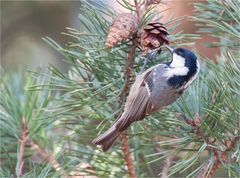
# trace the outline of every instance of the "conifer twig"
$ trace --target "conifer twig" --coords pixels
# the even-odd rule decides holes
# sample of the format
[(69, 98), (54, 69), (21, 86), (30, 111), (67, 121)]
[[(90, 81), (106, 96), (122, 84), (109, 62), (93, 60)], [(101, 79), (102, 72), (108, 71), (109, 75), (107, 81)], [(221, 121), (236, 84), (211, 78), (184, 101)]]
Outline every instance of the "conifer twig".
[[(134, 59), (137, 46), (137, 40), (135, 37), (132, 42), (132, 45), (130, 50), (128, 54), (127, 62), (126, 63), (124, 76), (125, 78), (125, 84), (122, 91), (120, 95), (120, 99), (119, 100), (122, 105), (125, 101), (129, 91), (129, 86), (131, 81), (132, 69)], [(130, 178), (136, 178), (136, 175), (134, 166), (133, 161), (130, 152), (130, 150), (127, 135), (125, 132), (122, 132), (120, 136), (122, 143), (122, 150), (124, 155), (124, 159), (126, 163), (126, 167), (127, 166)]]
[(170, 154), (168, 155), (167, 155), (166, 159), (165, 159), (163, 168), (161, 174), (161, 178), (165, 178), (168, 177), (167, 174), (172, 164), (173, 158), (174, 160), (174, 155)]
[(130, 151), (129, 146), (127, 135), (125, 132), (123, 132), (120, 134), (120, 138), (122, 142), (122, 150), (124, 154), (124, 159), (126, 163), (126, 165), (128, 169), (128, 171), (130, 178), (137, 178), (135, 171), (134, 165), (131, 155)]
[[(207, 178), (211, 177), (221, 166), (222, 164), (222, 162), (227, 163), (228, 163), (227, 156), (229, 151), (233, 150), (237, 142), (238, 143), (240, 140), (240, 136), (237, 136), (236, 138), (230, 139), (226, 142), (226, 147), (225, 151), (220, 151), (215, 147), (207, 147), (207, 150), (213, 153), (214, 159), (211, 167), (210, 164), (210, 159), (207, 164), (204, 165), (197, 176), (198, 178), (202, 177)], [(193, 120), (189, 119), (185, 119), (186, 123), (190, 125), (194, 131), (198, 138), (203, 138), (205, 142), (209, 145), (213, 145), (215, 141), (216, 140), (211, 141), (208, 137), (204, 136), (204, 134), (201, 130), (199, 126), (201, 123), (201, 119), (199, 114), (197, 112)]]
[(209, 159), (204, 165), (201, 169), (200, 171), (196, 176), (196, 178), (203, 178), (206, 174), (208, 171), (211, 164), (211, 160)]
[[(71, 171), (66, 178), (98, 178), (97, 176), (93, 175), (89, 175), (89, 173), (94, 174), (95, 174), (94, 169), (93, 171), (92, 166), (87, 163), (82, 162), (80, 163), (79, 164), (75, 166), (74, 170)], [(86, 172), (82, 172), (82, 170), (86, 170)]]
[[(65, 172), (58, 161), (57, 160), (54, 155), (53, 155), (44, 149), (39, 146), (38, 144), (31, 140), (28, 140), (28, 145), (30, 148), (32, 150), (37, 154), (45, 161), (50, 164), (53, 169), (60, 174), (62, 178), (83, 178), (87, 177), (92, 178), (97, 178), (99, 177), (95, 176), (91, 166), (87, 163), (80, 163), (76, 166), (74, 170), (69, 173)], [(88, 173), (94, 174), (93, 175), (89, 175)], [(83, 170), (86, 170), (86, 172), (83, 172)]]
[[(133, 65), (134, 60), (137, 46), (137, 40), (136, 35), (133, 36), (132, 45), (128, 53), (127, 61), (126, 62), (124, 76), (125, 82), (124, 86), (120, 95), (119, 101), (121, 105), (124, 103), (129, 92), (129, 87), (131, 82), (131, 78)], [(128, 140), (126, 132), (122, 132), (120, 135), (120, 136), (122, 143), (122, 150), (124, 155), (124, 159), (126, 163), (126, 164), (130, 178), (134, 178), (138, 177), (136, 175), (132, 157), (131, 156)], [(138, 23), (139, 21), (139, 14), (141, 9), (137, 1), (138, 0), (135, 0), (134, 3), (135, 3), (135, 7), (137, 11), (138, 17)]]
[(21, 127), (22, 127), (21, 130), (19, 144), (19, 148), (18, 161), (16, 167), (16, 173), (17, 177), (19, 177), (23, 176), (24, 172), (24, 150), (26, 142), (28, 138), (29, 131), (27, 125), (26, 119), (24, 118), (22, 118)]
[(63, 169), (62, 170), (61, 166), (55, 157), (56, 156), (54, 156), (50, 153), (44, 149), (39, 146), (38, 144), (31, 140), (28, 140), (28, 145), (32, 151), (33, 151), (37, 154), (45, 161), (50, 164), (53, 169), (57, 172), (59, 172), (62, 177), (65, 177), (67, 175)]
[(120, 95), (120, 104), (123, 104), (125, 101), (129, 91), (129, 86), (131, 82), (131, 77), (132, 73), (133, 63), (135, 56), (135, 54), (137, 46), (137, 40), (135, 37), (132, 42), (132, 46), (128, 54), (128, 55), (125, 68), (124, 76), (125, 82), (124, 86)]
[(138, 2), (137, 0), (134, 0), (134, 3), (136, 10), (138, 22), (138, 24), (140, 20), (142, 15), (141, 12), (141, 6)]

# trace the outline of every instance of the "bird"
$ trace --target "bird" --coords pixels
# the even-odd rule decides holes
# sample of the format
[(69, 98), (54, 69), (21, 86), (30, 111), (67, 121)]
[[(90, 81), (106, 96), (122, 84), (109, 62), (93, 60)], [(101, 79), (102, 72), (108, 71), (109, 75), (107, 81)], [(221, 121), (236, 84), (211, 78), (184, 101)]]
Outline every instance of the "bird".
[(107, 131), (93, 140), (92, 143), (97, 145), (101, 145), (103, 151), (106, 152), (114, 143), (117, 139), (121, 132), (125, 131), (132, 123), (142, 120), (149, 115), (160, 110), (173, 103), (180, 97), (183, 93), (193, 82), (197, 78), (200, 68), (198, 59), (194, 53), (188, 49), (184, 48), (171, 48), (170, 46), (166, 45), (171, 54), (171, 61), (166, 63), (161, 63), (153, 66), (138, 75), (133, 83), (126, 101), (122, 115), (115, 122)]

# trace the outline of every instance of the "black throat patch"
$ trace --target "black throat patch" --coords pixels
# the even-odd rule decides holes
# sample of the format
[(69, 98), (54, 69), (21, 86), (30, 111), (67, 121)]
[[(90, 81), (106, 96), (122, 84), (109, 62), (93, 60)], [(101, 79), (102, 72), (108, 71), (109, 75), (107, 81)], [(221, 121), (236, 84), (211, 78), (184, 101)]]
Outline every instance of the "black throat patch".
[(183, 76), (179, 76), (175, 75), (168, 79), (168, 83), (169, 85), (175, 87), (173, 88), (177, 88), (181, 87), (187, 83), (197, 72), (197, 63), (196, 59), (186, 59), (185, 64), (185, 68), (186, 66), (189, 70), (187, 74)]

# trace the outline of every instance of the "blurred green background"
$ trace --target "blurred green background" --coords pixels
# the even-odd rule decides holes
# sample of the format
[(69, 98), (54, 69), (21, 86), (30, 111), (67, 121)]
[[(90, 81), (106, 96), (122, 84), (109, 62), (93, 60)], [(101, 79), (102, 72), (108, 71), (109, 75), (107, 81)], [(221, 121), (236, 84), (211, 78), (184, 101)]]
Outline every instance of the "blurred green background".
[(76, 28), (79, 26), (77, 17), (79, 12), (80, 1), (1, 1), (1, 65), (5, 71), (14, 71), (18, 70), (22, 71), (26, 69), (34, 69), (40, 66), (45, 67), (50, 63), (63, 70), (66, 69), (66, 65), (62, 65), (61, 56), (53, 49), (46, 44), (42, 39), (42, 37), (48, 36), (56, 40), (61, 46), (68, 41), (67, 37), (60, 33), (66, 31), (65, 28), (70, 26)]

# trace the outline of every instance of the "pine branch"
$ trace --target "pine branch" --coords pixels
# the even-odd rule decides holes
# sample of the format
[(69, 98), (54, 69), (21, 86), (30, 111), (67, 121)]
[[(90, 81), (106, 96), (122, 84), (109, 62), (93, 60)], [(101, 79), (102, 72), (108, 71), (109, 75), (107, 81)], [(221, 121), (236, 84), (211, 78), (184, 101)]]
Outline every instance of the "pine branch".
[[(133, 62), (134, 62), (137, 45), (137, 39), (135, 34), (132, 41), (131, 49), (129, 50), (124, 73), (125, 83), (121, 93), (120, 96), (119, 100), (121, 105), (125, 102), (129, 91), (129, 86), (131, 82), (131, 78), (133, 67)], [(126, 163), (128, 169), (129, 175), (131, 178), (135, 178), (137, 177), (135, 171), (133, 160), (131, 156), (127, 134), (126, 132), (122, 132), (120, 136), (122, 143), (122, 150), (124, 155), (124, 159)], [(141, 17), (140, 16), (141, 6), (138, 2), (137, 0), (134, 0), (134, 2), (138, 18), (138, 22), (136, 23), (139, 23)]]
[(168, 177), (167, 174), (171, 167), (173, 159), (174, 159), (174, 155), (170, 154), (169, 153), (166, 157), (165, 162), (164, 160), (164, 164), (161, 174), (161, 178), (165, 178)]
[(206, 174), (205, 173), (205, 178), (209, 178), (210, 177), (220, 168), (221, 164), (221, 162), (219, 158), (219, 154), (217, 149), (216, 148), (212, 148), (213, 156), (214, 154), (214, 159), (213, 166), (212, 166), (208, 175)]
[[(228, 152), (234, 149), (236, 145), (240, 140), (240, 136), (237, 136), (236, 138), (230, 139), (226, 142), (226, 147), (225, 151), (219, 151), (216, 147), (210, 146), (212, 147), (208, 146), (207, 149), (208, 151), (213, 153), (214, 158), (213, 163), (209, 160), (201, 169), (197, 176), (198, 177), (200, 178), (201, 177), (209, 178), (221, 167), (222, 163), (229, 163), (228, 158)], [(202, 120), (199, 115), (200, 114), (196, 113), (195, 117), (192, 121), (192, 119), (185, 119), (186, 123), (190, 125), (198, 138), (202, 138), (208, 145), (214, 145), (215, 140), (211, 140), (209, 137), (204, 135), (203, 130), (202, 132), (199, 126), (200, 126)], [(212, 164), (213, 165), (211, 166), (208, 164)]]
[(130, 178), (137, 178), (135, 171), (135, 169), (132, 157), (131, 156), (129, 145), (129, 144), (126, 132), (122, 132), (120, 135), (120, 138), (122, 142), (122, 150), (124, 155), (124, 159), (127, 167), (128, 169), (128, 171)]
[[(220, 167), (222, 164), (223, 163), (229, 163), (228, 158), (228, 152), (233, 150), (235, 147), (238, 142), (239, 144), (240, 138), (240, 136), (238, 136), (236, 137), (231, 140), (231, 139), (226, 143), (227, 147), (225, 151), (221, 152), (219, 152), (216, 148), (212, 148), (212, 149), (214, 156), (214, 162), (209, 174), (205, 177), (208, 178), (212, 176)], [(231, 162), (230, 163), (231, 165)]]
[(29, 130), (27, 126), (27, 123), (25, 118), (22, 118), (21, 126), (22, 128), (21, 127), (21, 132), (19, 142), (19, 146), (18, 161), (16, 167), (16, 176), (19, 177), (23, 176), (24, 174), (24, 150), (26, 142), (28, 139)]
[[(99, 178), (93, 174), (95, 174), (95, 171), (93, 170), (91, 165), (90, 164), (81, 162), (80, 164), (79, 162), (79, 164), (75, 166), (74, 170), (69, 173), (68, 176), (64, 177), (65, 178)], [(82, 172), (83, 170), (87, 172)], [(89, 174), (90, 172), (90, 176)]]
[(134, 62), (135, 54), (137, 46), (137, 40), (135, 37), (132, 42), (132, 46), (128, 54), (127, 60), (126, 63), (125, 70), (124, 74), (125, 82), (124, 86), (120, 95), (120, 104), (123, 104), (125, 101), (129, 91), (130, 85), (133, 80), (131, 76), (132, 76), (133, 62)]
[(134, 5), (136, 10), (138, 22), (138, 24), (142, 16), (141, 5), (142, 4), (138, 3), (138, 0), (134, 0)]
[(95, 174), (95, 173), (92, 169), (91, 165), (87, 163), (84, 163), (82, 162), (75, 166), (75, 168), (69, 173), (68, 173), (65, 171), (64, 170), (58, 161), (55, 156), (46, 150), (40, 147), (38, 144), (31, 140), (29, 140), (27, 141), (27, 145), (35, 154), (39, 155), (40, 158), (48, 163), (54, 170), (60, 174), (62, 178), (68, 178), (69, 176), (72, 178), (82, 178), (86, 177), (97, 178), (97, 176), (89, 175), (89, 173), (91, 174)]
[[(213, 164), (212, 165), (209, 171), (209, 166), (207, 166), (208, 164), (205, 165), (199, 173), (197, 177), (201, 177), (203, 174), (205, 178), (208, 178), (215, 173), (217, 169), (221, 166), (221, 161), (219, 159), (219, 154), (217, 148), (208, 146), (207, 149), (208, 150), (211, 152), (213, 152), (214, 158)], [(215, 141), (216, 140), (211, 141), (209, 137), (205, 136), (203, 132), (201, 131), (200, 127), (199, 127), (201, 123), (201, 119), (198, 113), (196, 113), (195, 117), (192, 121), (192, 119), (187, 119), (185, 120), (187, 124), (189, 124), (192, 128), (194, 132), (198, 138), (202, 138), (208, 145), (213, 145)]]
[[(128, 54), (128, 57), (126, 63), (124, 75), (125, 80), (125, 84), (120, 95), (120, 96), (119, 100), (122, 105), (126, 100), (127, 94), (128, 96), (130, 81), (131, 83), (131, 78), (133, 66), (134, 59), (137, 46), (137, 40), (135, 37), (132, 42), (132, 45), (130, 50)], [(129, 174), (130, 178), (134, 178), (138, 177), (136, 175), (134, 166), (133, 161), (131, 157), (129, 145), (127, 136), (126, 132), (122, 132), (120, 138), (121, 136), (122, 144), (122, 150), (124, 155), (124, 159), (128, 168)]]
[(39, 155), (41, 159), (45, 161), (57, 172), (59, 172), (62, 177), (65, 177), (67, 175), (65, 171), (64, 171), (59, 163), (55, 157), (55, 156), (50, 153), (44, 149), (39, 146), (38, 144), (31, 140), (28, 140), (27, 143), (27, 147), (29, 147), (35, 154)]

